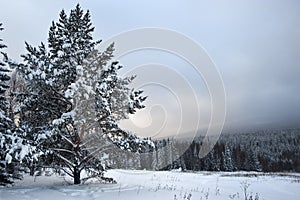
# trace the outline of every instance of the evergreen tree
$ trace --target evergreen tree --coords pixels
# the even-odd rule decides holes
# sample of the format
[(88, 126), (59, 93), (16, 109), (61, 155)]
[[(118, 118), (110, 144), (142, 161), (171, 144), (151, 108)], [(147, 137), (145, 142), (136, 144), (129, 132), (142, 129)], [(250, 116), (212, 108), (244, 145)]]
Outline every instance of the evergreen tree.
[[(112, 143), (124, 150), (137, 151), (144, 151), (146, 145), (153, 146), (150, 141), (141, 139), (129, 132), (121, 129), (118, 124), (119, 120), (127, 118), (129, 114), (134, 114), (136, 110), (144, 107), (142, 104), (146, 97), (141, 96), (142, 91), (132, 89), (127, 86), (133, 81), (134, 77), (120, 78), (117, 71), (122, 67), (116, 61), (112, 61), (114, 46), (110, 45), (104, 52), (99, 52), (95, 47), (100, 41), (93, 42), (92, 33), (94, 29), (91, 23), (89, 10), (85, 14), (78, 4), (68, 15), (61, 11), (59, 21), (51, 24), (48, 41), (49, 51), (43, 43), (36, 48), (26, 43), (27, 54), (23, 56), (25, 62), (19, 65), (18, 69), (23, 75), (27, 83), (29, 93), (24, 96), (19, 111), (22, 117), (21, 124), (26, 131), (28, 139), (38, 147), (35, 155), (44, 155), (43, 163), (50, 163), (53, 167), (62, 169), (69, 175), (74, 178), (74, 183), (78, 184), (83, 180), (93, 177), (102, 177), (104, 168), (97, 155), (112, 147)], [(82, 178), (81, 173), (84, 169), (87, 173), (87, 177)], [(108, 144), (100, 140), (112, 141)]]
[[(8, 73), (10, 71), (7, 65), (4, 61), (0, 60), (0, 148), (1, 146), (0, 153), (0, 184), (2, 185), (10, 183), (12, 183), (12, 174), (7, 171), (7, 165), (11, 160), (11, 156), (6, 152), (8, 152), (10, 148), (9, 141), (9, 135), (11, 134), (10, 130), (11, 124), (11, 120), (8, 118), (7, 113), (7, 104), (5, 94), (6, 90), (10, 87), (7, 85), (7, 81), (10, 79)], [(2, 49), (6, 47), (6, 45), (2, 44), (2, 39), (0, 39), (0, 49)], [(7, 55), (3, 52), (1, 50), (1, 54), (4, 58), (7, 58)], [(1, 23), (0, 25), (0, 31), (4, 30), (3, 29)]]
[(158, 170), (159, 169), (158, 164), (158, 158), (157, 153), (158, 149), (156, 145), (155, 150), (156, 151), (154, 151), (149, 155), (152, 155), (151, 160), (152, 161), (151, 164), (151, 170)]
[[(19, 166), (19, 163), (29, 151), (29, 148), (23, 139), (18, 136), (19, 130), (15, 127), (13, 122), (13, 118), (10, 117), (8, 112), (9, 108), (6, 96), (6, 92), (9, 88), (8, 82), (10, 79), (9, 72), (11, 71), (8, 65), (9, 61), (6, 53), (0, 50), (1, 55), (0, 66), (0, 185), (4, 185), (8, 184), (13, 183), (13, 179), (21, 178)], [(0, 39), (0, 49), (6, 48), (6, 45), (2, 43), (3, 39)], [(0, 24), (0, 31), (3, 30), (1, 22)]]
[(173, 140), (170, 140), (168, 137), (167, 142), (165, 149), (165, 157), (167, 170), (168, 168), (169, 170), (174, 168), (173, 165), (174, 160), (173, 155), (174, 157), (173, 153), (174, 149), (173, 143)]
[(256, 171), (262, 171), (261, 163), (260, 162), (258, 158), (257, 152), (255, 151), (251, 151), (249, 160), (249, 165), (251, 170)]
[(223, 169), (226, 171), (233, 171), (234, 169), (232, 159), (232, 155), (231, 150), (228, 145), (225, 144), (225, 148), (223, 154), (223, 165), (224, 163)]

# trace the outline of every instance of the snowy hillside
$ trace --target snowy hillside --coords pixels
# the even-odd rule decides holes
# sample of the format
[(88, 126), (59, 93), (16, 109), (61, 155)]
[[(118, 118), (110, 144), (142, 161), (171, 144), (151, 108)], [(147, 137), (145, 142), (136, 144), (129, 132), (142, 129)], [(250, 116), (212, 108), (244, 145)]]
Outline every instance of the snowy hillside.
[(300, 199), (299, 187), (300, 185), (300, 174), (266, 174), (254, 172), (237, 172), (233, 173), (227, 172), (204, 172), (194, 173), (174, 171), (166, 172), (118, 170), (111, 170), (105, 173), (107, 177), (112, 177), (119, 182), (116, 184), (110, 184), (90, 183), (82, 185), (69, 185), (67, 180), (62, 177), (54, 176), (41, 176), (34, 178), (29, 176), (25, 176), (24, 180), (16, 182), (15, 186), (7, 188), (0, 188), (0, 194), (1, 200), (18, 200), (23, 199), (38, 200), (36, 199), (50, 200), (85, 199), (83, 200), (96, 199), (106, 199), (104, 200), (115, 199), (130, 200), (137, 199), (150, 200), (154, 199), (172, 200), (176, 199), (181, 200), (220, 199), (244, 199), (244, 195), (243, 191), (248, 184), (247, 193), (249, 198), (252, 193), (254, 199), (257, 192), (259, 199), (284, 199), (295, 200)]

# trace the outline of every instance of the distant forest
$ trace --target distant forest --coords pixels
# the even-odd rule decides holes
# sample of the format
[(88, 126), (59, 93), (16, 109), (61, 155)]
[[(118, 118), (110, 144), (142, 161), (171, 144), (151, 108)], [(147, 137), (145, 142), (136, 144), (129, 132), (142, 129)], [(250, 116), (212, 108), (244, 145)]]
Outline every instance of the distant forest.
[(300, 172), (300, 129), (290, 129), (292, 130), (268, 131), (261, 131), (253, 133), (225, 134), (221, 135), (213, 150), (203, 158), (199, 158), (199, 152), (203, 141), (203, 137), (195, 138), (187, 150), (180, 157), (177, 150), (186, 145), (186, 141), (182, 141), (169, 139), (165, 139), (155, 142), (156, 146), (156, 151), (145, 154), (133, 154), (121, 152), (113, 154), (114, 158), (112, 158), (113, 162), (108, 165), (113, 168), (137, 169), (158, 170), (169, 170), (181, 168), (182, 170), (205, 171), (250, 171), (273, 172)]

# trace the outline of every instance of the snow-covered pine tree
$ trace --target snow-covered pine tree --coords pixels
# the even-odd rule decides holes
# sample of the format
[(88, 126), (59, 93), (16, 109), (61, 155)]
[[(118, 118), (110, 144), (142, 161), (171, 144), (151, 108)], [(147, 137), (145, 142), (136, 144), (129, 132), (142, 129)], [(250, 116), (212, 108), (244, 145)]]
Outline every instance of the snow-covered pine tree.
[[(49, 33), (48, 43), (49, 51), (43, 43), (36, 48), (26, 44), (27, 54), (23, 56), (24, 64), (19, 65), (18, 69), (23, 74), (29, 89), (29, 93), (25, 95), (19, 110), (22, 117), (21, 124), (27, 131), (30, 138), (46, 156), (44, 162), (51, 164), (54, 168), (59, 168), (75, 179), (73, 184), (78, 184), (83, 180), (93, 177), (102, 177), (104, 168), (99, 158), (99, 154), (115, 145), (125, 150), (132, 151), (143, 151), (143, 145), (153, 145), (150, 141), (141, 139), (133, 134), (123, 130), (118, 126), (118, 120), (128, 118), (128, 114), (134, 114), (137, 109), (143, 108), (142, 102), (146, 99), (141, 95), (142, 91), (130, 89), (128, 85), (135, 77), (120, 78), (117, 73), (121, 66), (115, 61), (110, 62), (113, 56), (114, 47), (112, 43), (104, 52), (99, 52), (94, 48), (100, 41), (94, 42), (92, 35), (93, 29), (89, 12), (84, 13), (79, 4), (67, 16), (63, 10), (60, 14), (59, 21), (51, 25)], [(87, 173), (88, 177), (81, 177), (81, 173), (84, 169)]]
[(173, 139), (169, 139), (168, 137), (165, 149), (165, 154), (166, 166), (168, 170), (173, 169), (173, 165), (174, 157), (173, 153), (175, 150), (173, 144)]
[(225, 145), (223, 153), (222, 151), (223, 163), (223, 170), (226, 171), (233, 171), (234, 169), (234, 168), (232, 160), (232, 155), (230, 147), (226, 144)]
[[(0, 185), (8, 184), (13, 182), (12, 179), (12, 174), (8, 172), (7, 167), (8, 161), (10, 161), (11, 157), (6, 157), (7, 153), (8, 152), (10, 147), (9, 142), (9, 138), (8, 137), (11, 133), (10, 134), (11, 120), (8, 118), (7, 113), (7, 104), (5, 94), (6, 90), (10, 87), (7, 84), (7, 82), (10, 78), (8, 74), (9, 70), (10, 71), (6, 63), (1, 60), (0, 61)], [(2, 49), (6, 47), (6, 45), (2, 44), (3, 39), (0, 39), (0, 49)], [(1, 55), (5, 58), (7, 57), (5, 53), (1, 51)], [(2, 31), (3, 30), (2, 25), (0, 22), (0, 31)]]
[[(8, 82), (10, 79), (10, 74), (9, 74), (11, 70), (8, 63), (9, 63), (8, 58), (6, 52), (0, 51), (0, 105), (0, 185), (4, 185), (13, 183), (13, 180), (21, 178), (19, 163), (29, 151), (27, 150), (29, 149), (24, 139), (18, 136), (19, 129), (14, 126), (13, 120), (8, 113), (9, 108), (6, 96), (6, 92), (9, 88)], [(2, 43), (3, 39), (0, 39), (0, 50), (7, 47)], [(0, 23), (0, 31), (3, 31), (2, 23)]]

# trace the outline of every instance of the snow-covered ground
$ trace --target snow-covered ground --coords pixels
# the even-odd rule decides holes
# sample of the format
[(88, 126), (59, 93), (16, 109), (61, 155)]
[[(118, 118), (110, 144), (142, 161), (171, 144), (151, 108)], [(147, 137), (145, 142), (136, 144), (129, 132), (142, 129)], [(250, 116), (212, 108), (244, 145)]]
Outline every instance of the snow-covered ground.
[(243, 190), (248, 184), (247, 193), (253, 195), (253, 200), (257, 192), (259, 199), (283, 199), (296, 200), (300, 199), (300, 174), (268, 174), (245, 172), (226, 173), (224, 172), (202, 172), (194, 173), (174, 171), (168, 172), (138, 171), (139, 170), (109, 170), (106, 174), (107, 177), (113, 177), (119, 184), (88, 183), (81, 185), (70, 185), (64, 178), (55, 175), (51, 176), (43, 176), (35, 177), (25, 176), (23, 180), (18, 182), (12, 187), (0, 188), (0, 200), (20, 200), (25, 199), (35, 200), (39, 199), (46, 200), (60, 200), (75, 199), (86, 200), (93, 199), (114, 200), (118, 199), (123, 200), (132, 200), (136, 199), (141, 200), (175, 200), (227, 199), (244, 199)]

